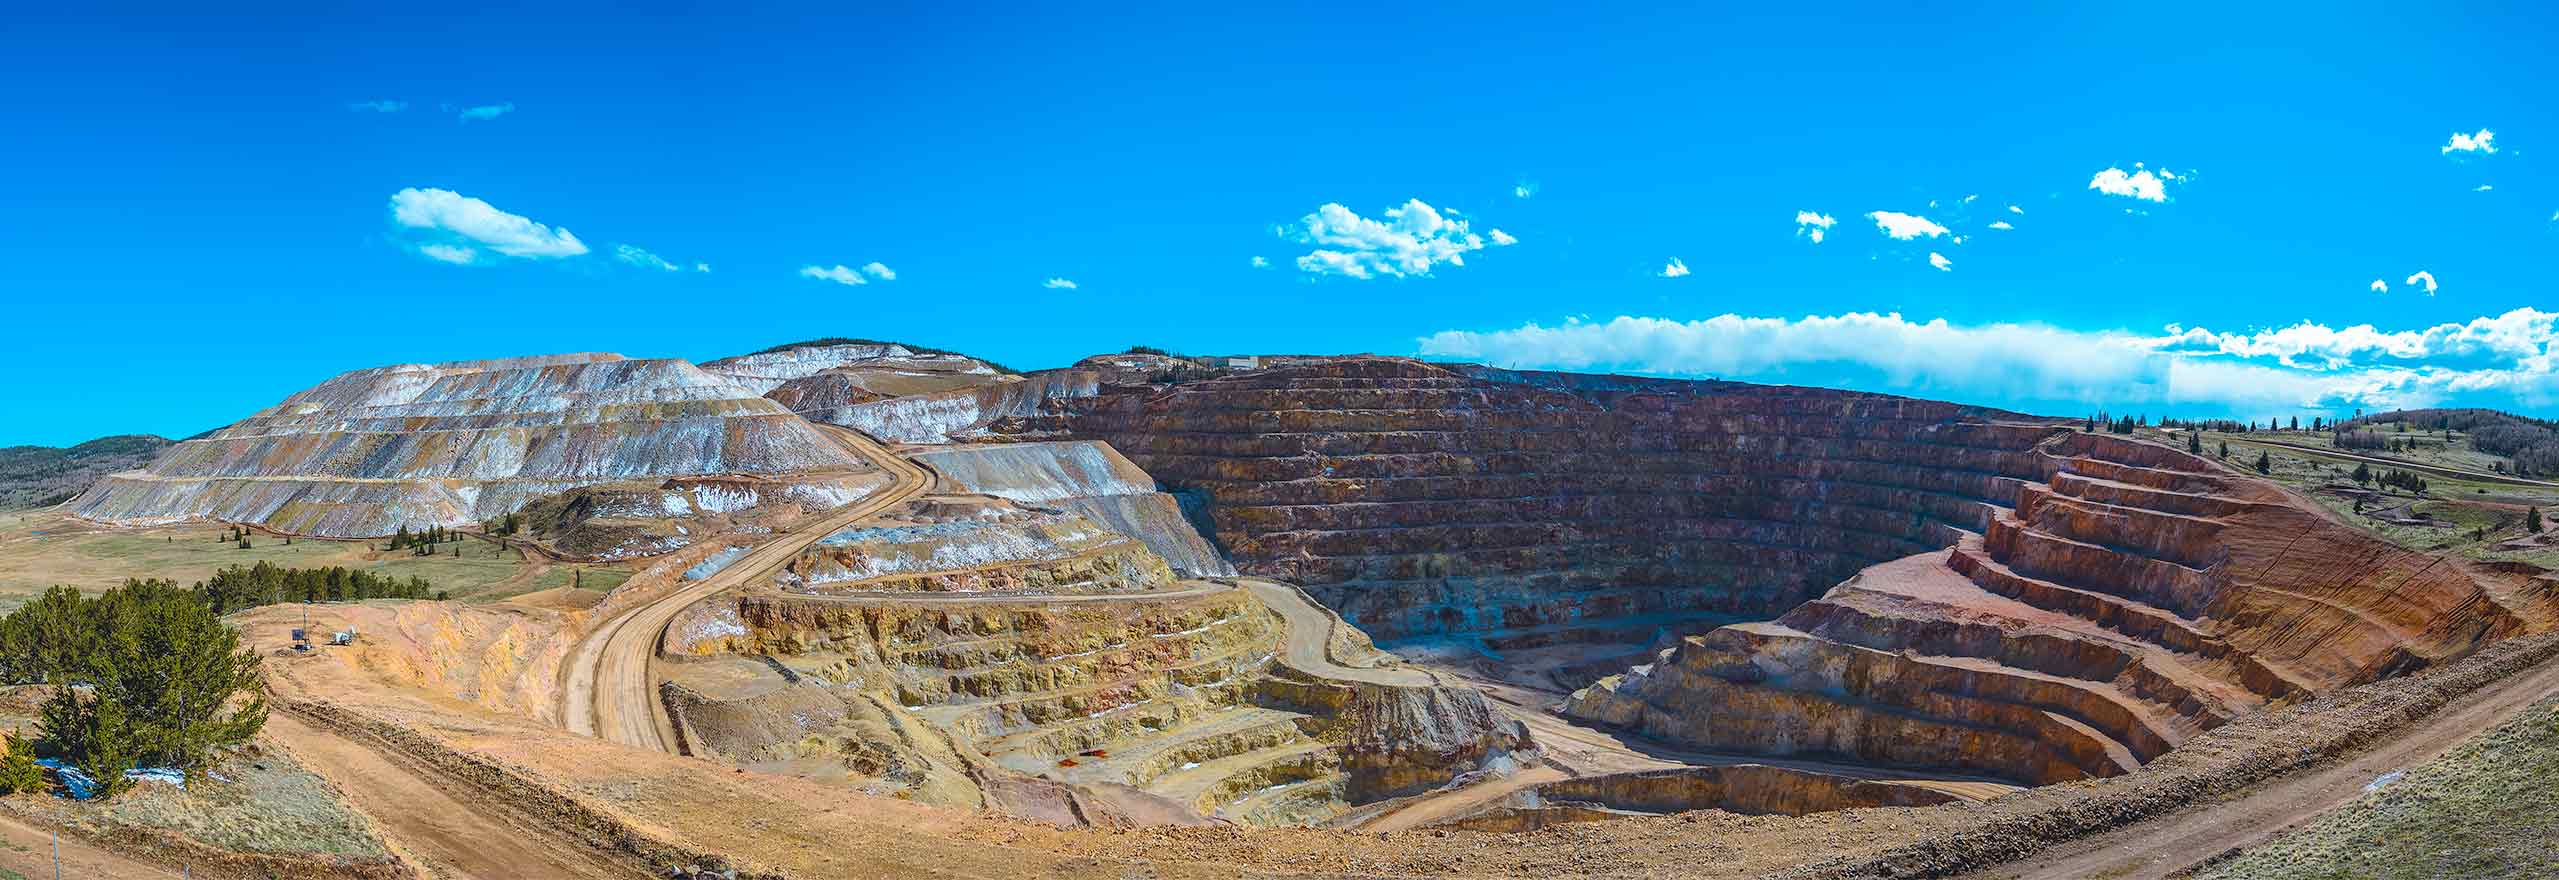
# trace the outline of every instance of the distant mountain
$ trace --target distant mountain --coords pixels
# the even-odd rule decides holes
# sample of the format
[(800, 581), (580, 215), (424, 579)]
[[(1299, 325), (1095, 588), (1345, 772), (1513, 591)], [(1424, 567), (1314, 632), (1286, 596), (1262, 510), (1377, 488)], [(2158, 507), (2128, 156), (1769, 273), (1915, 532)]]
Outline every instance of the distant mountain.
[(21, 509), (54, 505), (69, 499), (106, 474), (140, 468), (174, 441), (154, 435), (116, 435), (92, 440), (69, 447), (19, 446), (0, 448), (0, 509)]

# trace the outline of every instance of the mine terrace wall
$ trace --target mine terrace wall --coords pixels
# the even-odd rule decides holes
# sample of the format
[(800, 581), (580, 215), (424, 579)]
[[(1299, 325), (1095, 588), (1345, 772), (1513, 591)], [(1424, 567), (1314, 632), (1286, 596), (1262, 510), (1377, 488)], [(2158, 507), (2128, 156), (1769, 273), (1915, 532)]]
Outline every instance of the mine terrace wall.
[(1393, 358), (1330, 358), (1165, 387), (1103, 387), (1096, 397), (1053, 399), (1039, 416), (998, 421), (996, 432), (1103, 439), (1167, 485), (1207, 495), (1218, 538), (1244, 572), (1294, 581), (1383, 640), (1680, 614), (1775, 615), (1872, 563), (1944, 547), (1961, 531), (1982, 530), (2023, 484), (2045, 476), (2031, 446), (2063, 429), (2009, 414), (1951, 404), (1819, 389), (1455, 368)]

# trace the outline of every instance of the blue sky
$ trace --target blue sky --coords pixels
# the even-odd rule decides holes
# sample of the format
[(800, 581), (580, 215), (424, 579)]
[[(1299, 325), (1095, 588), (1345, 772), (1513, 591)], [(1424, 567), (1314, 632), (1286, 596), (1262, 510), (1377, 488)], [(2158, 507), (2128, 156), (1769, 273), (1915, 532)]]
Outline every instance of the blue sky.
[(376, 364), (587, 350), (705, 359), (827, 334), (915, 340), (1035, 369), (1138, 343), (1196, 352), (1370, 352), (1858, 387), (2039, 410), (2262, 415), (2469, 402), (2559, 415), (2558, 173), (2553, 14), (2529, 4), (2261, 9), (2225, 4), (2003, 14), (1892, 5), (1732, 6), (1645, 13), (1507, 6), (952, 12), (932, 5), (738, 16), (732, 7), (316, 8), (257, 19), (150, 10), (17, 12), (0, 42), (0, 292), (17, 308), (0, 443), (65, 443), (119, 431), (188, 435), (230, 421), (337, 372)]

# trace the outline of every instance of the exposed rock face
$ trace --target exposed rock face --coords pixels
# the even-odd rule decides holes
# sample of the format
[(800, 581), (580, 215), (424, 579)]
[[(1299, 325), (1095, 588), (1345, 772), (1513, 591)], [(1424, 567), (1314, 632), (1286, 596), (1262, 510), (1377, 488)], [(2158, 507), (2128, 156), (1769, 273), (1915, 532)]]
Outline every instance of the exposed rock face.
[(2404, 549), (2337, 522), (2283, 490), (2180, 452), (2124, 439), (2072, 433), (2037, 449), (2049, 477), (2018, 488), (2015, 510), (2000, 510), (1982, 535), (1965, 533), (1948, 549), (1877, 565), (1772, 622), (1733, 625), (1684, 640), (1653, 663), (1576, 693), (1567, 713), (1699, 747), (1770, 754), (1823, 753), (1877, 763), (1961, 767), (2036, 784), (2123, 773), (2270, 699), (2353, 684), (2461, 656), (2490, 641), (2552, 626), (2553, 581)]
[(733, 476), (670, 479), (660, 483), (609, 483), (581, 487), (533, 501), (522, 513), (526, 533), (558, 555), (597, 562), (666, 554), (728, 530), (770, 528), (764, 523), (783, 514), (830, 510), (858, 500), (888, 481), (884, 474), (863, 473), (830, 479), (778, 480)]
[(1560, 824), (1709, 809), (1738, 813), (1796, 816), (1851, 808), (1936, 805), (1960, 800), (1953, 795), (1912, 783), (1856, 779), (1827, 773), (1757, 764), (1741, 764), (1641, 771), (1576, 778), (1538, 785), (1432, 827), (1517, 833)]
[(989, 425), (1000, 419), (1036, 415), (1047, 400), (1093, 396), (1103, 387), (1102, 372), (1072, 369), (1035, 372), (1015, 381), (833, 406), (815, 406), (800, 410), (809, 419), (851, 427), (886, 442), (928, 444), (948, 443), (982, 436)]
[(1028, 505), (1052, 507), (1080, 515), (1142, 542), (1186, 577), (1234, 575), (1236, 570), (1188, 522), (1174, 497), (1158, 491), (1155, 480), (1106, 444), (1092, 441), (974, 445), (922, 452), (912, 457), (937, 473), (951, 490), (997, 496)]
[[(1529, 747), (1522, 727), (1496, 713), (1477, 690), (1338, 681), (1289, 667), (1279, 659), (1280, 619), (1243, 589), (1193, 582), (1190, 590), (1101, 598), (1014, 596), (963, 602), (825, 599), (790, 595), (755, 595), (690, 608), (670, 629), (670, 655), (712, 659), (680, 663), (677, 677), (695, 691), (736, 705), (678, 704), (713, 750), (738, 760), (791, 762), (790, 769), (851, 768), (862, 786), (911, 786), (922, 796), (946, 763), (929, 747), (893, 757), (914, 729), (940, 730), (983, 784), (1026, 776), (1106, 792), (1119, 787), (1197, 814), (1251, 823), (1312, 822), (1338, 813), (1351, 803), (1427, 788)], [(761, 654), (796, 687), (832, 691), (823, 697), (776, 696), (779, 687), (738, 657)], [(810, 721), (802, 735), (786, 729), (785, 718)]]
[(955, 353), (922, 351), (900, 344), (882, 341), (788, 346), (755, 354), (712, 360), (701, 365), (705, 371), (726, 377), (757, 393), (768, 395), (794, 408), (842, 403), (861, 395), (874, 399), (990, 384), (1010, 377), (1006, 372), (987, 362)]
[(1205, 494), (1219, 539), (1242, 571), (1298, 582), (1360, 626), (1386, 639), (1559, 627), (1622, 627), (1627, 641), (1646, 640), (1667, 618), (1777, 614), (1867, 565), (1944, 546), (1958, 529), (1980, 531), (2022, 482), (2044, 474), (2031, 446), (2060, 428), (1952, 404), (1817, 389), (1451, 368), (1397, 358), (1290, 359), (1273, 368), (1163, 387), (1106, 387), (1098, 397), (1056, 399), (1045, 416), (998, 423), (1000, 433), (1061, 433), (1103, 439), (1171, 487)]
[(780, 405), (680, 360), (632, 360), (609, 354), (572, 355), (385, 367), (346, 373), (217, 432), (169, 447), (145, 469), (110, 476), (70, 503), (73, 513), (95, 519), (136, 523), (207, 519), (258, 524), (286, 532), (339, 537), (379, 536), (403, 527), (467, 524), (520, 508), (536, 497), (596, 483), (733, 473), (784, 474), (855, 471), (869, 466)]
[(788, 591), (808, 594), (926, 592), (1073, 594), (1139, 592), (1167, 587), (1175, 578), (1167, 564), (1138, 541), (1073, 514), (1047, 510), (1026, 510), (1001, 502), (970, 504), (943, 501), (924, 504), (933, 513), (902, 517), (909, 522), (848, 528), (820, 539), (776, 575), (776, 585)]

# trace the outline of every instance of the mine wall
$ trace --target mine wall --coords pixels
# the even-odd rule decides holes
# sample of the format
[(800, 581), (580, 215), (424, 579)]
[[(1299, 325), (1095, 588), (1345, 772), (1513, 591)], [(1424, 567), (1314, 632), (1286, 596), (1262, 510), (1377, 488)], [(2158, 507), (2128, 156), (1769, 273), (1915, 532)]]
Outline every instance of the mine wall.
[(1857, 393), (1751, 385), (1459, 370), (1404, 359), (1346, 358), (1305, 362), (1168, 387), (1106, 388), (1097, 397), (1054, 400), (1042, 416), (996, 423), (997, 433), (1101, 438), (1168, 486), (1205, 495), (1218, 540), (1243, 572), (1301, 583), (1357, 625), (1386, 641), (1542, 627), (1605, 627), (1610, 620), (1667, 615), (1774, 616), (1873, 563), (1944, 547), (1957, 529), (1980, 532), (2022, 483), (2044, 477), (2034, 444), (2064, 429), (1972, 407)]

